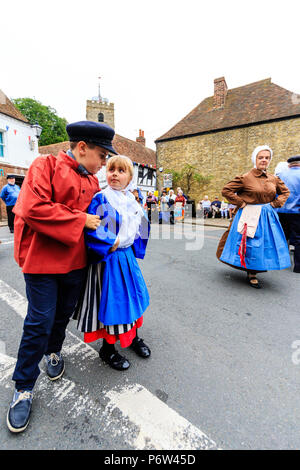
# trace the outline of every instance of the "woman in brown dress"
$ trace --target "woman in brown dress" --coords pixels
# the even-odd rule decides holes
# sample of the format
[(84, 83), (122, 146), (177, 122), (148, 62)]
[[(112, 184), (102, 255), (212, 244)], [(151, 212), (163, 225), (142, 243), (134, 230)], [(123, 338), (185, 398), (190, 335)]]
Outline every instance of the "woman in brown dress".
[(247, 272), (247, 279), (250, 285), (255, 288), (260, 288), (261, 286), (257, 279), (256, 274), (260, 272), (283, 269), (290, 267), (290, 260), (288, 248), (278, 216), (274, 208), (281, 207), (289, 197), (289, 190), (279, 178), (267, 172), (273, 153), (269, 146), (259, 146), (252, 152), (252, 160), (254, 167), (251, 171), (236, 177), (224, 186), (222, 194), (230, 203), (236, 205), (235, 215), (228, 229), (221, 238), (217, 250), (217, 259), (233, 267)]

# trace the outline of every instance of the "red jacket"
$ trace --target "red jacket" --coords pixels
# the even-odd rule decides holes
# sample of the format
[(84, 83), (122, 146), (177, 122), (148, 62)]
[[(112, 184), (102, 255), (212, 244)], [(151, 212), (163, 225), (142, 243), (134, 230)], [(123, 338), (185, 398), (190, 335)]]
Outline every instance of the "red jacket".
[(77, 170), (79, 163), (61, 151), (57, 157), (50, 155), (41, 156), (36, 158), (31, 165), (24, 181), (16, 204), (14, 208), (15, 217), (14, 228), (14, 258), (25, 273), (37, 273), (52, 274), (66, 273), (76, 269), (80, 269), (86, 266), (86, 251), (83, 231), (86, 219), (85, 213), (94, 195), (99, 189), (98, 179), (93, 175), (83, 176)]

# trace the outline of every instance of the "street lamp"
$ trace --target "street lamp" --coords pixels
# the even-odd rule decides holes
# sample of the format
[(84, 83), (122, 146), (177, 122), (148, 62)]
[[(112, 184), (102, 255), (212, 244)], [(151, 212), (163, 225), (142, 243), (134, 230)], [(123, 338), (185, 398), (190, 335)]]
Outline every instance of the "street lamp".
[(36, 122), (35, 124), (31, 125), (31, 126), (34, 130), (36, 138), (39, 139), (43, 128)]

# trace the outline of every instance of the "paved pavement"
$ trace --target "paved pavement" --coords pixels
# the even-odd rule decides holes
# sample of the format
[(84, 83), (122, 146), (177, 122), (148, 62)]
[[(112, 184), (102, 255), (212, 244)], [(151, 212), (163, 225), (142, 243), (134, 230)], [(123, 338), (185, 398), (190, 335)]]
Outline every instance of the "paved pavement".
[(159, 450), (198, 449), (300, 449), (299, 425), (300, 417), (299, 389), (300, 385), (299, 277), (289, 270), (261, 274), (264, 289), (257, 291), (246, 285), (245, 275), (218, 262), (215, 253), (218, 241), (225, 228), (184, 223), (173, 227), (153, 225), (146, 258), (140, 264), (150, 293), (151, 304), (146, 313), (141, 335), (153, 350), (150, 360), (139, 359), (131, 350), (124, 352), (132, 364), (129, 370), (122, 374), (113, 370), (99, 360), (98, 352), (101, 342), (84, 344), (74, 322), (70, 322), (63, 351), (66, 362), (66, 371), (62, 380), (52, 384), (46, 377), (43, 363), (36, 388), (31, 422), (26, 432), (20, 435), (13, 435), (6, 429), (5, 418), (13, 387), (11, 377), (17, 354), (26, 307), (25, 288), (22, 275), (13, 258), (13, 237), (5, 226), (0, 228), (0, 321), (0, 440), (2, 449), (91, 449), (130, 450), (155, 449)]
[(210, 218), (211, 219), (193, 218), (185, 218), (184, 223), (188, 223), (192, 224), (203, 225), (206, 227), (214, 227), (222, 229), (224, 228), (228, 228), (230, 221), (229, 219), (215, 218), (216, 219)]

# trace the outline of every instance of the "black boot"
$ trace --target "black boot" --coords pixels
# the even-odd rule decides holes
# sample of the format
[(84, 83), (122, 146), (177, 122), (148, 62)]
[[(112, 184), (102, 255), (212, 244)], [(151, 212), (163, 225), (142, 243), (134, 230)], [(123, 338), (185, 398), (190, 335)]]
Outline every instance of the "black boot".
[(143, 358), (147, 358), (150, 357), (151, 353), (151, 351), (149, 347), (144, 343), (143, 339), (139, 338), (137, 333), (136, 336), (132, 342), (130, 346), (131, 350), (132, 348), (136, 353), (138, 355)]
[(104, 338), (103, 340), (103, 344), (99, 352), (99, 355), (101, 359), (111, 367), (117, 370), (121, 371), (126, 370), (130, 367), (130, 363), (129, 362), (125, 357), (120, 355), (116, 350), (113, 344), (109, 344)]

